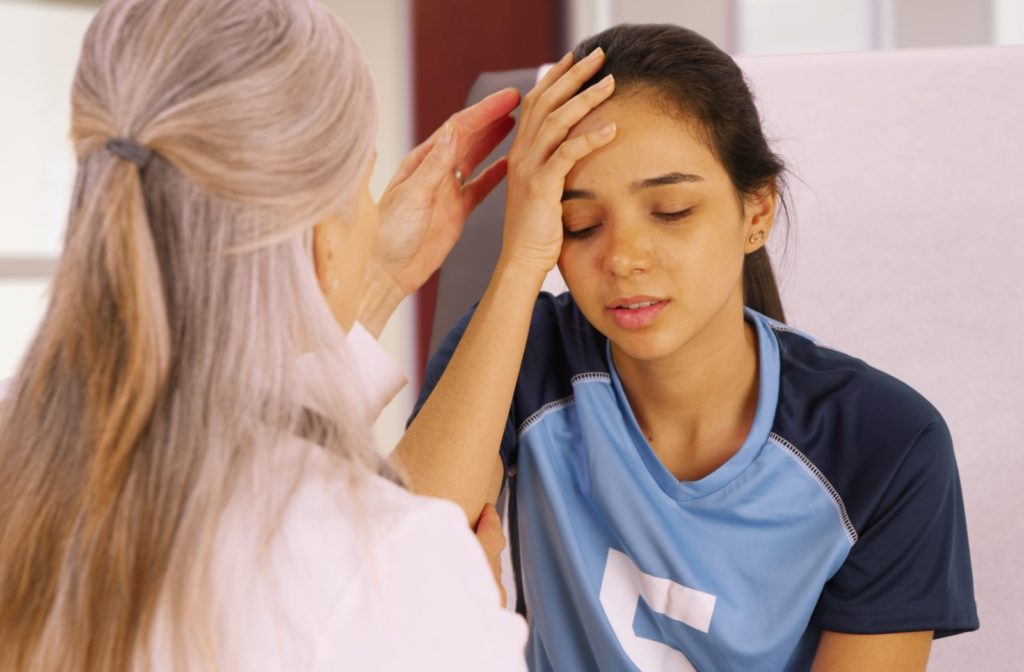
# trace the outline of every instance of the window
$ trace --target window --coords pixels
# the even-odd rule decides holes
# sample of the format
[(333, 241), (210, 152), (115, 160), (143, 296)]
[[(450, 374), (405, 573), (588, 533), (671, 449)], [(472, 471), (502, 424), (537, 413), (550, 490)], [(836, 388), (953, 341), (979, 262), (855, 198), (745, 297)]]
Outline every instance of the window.
[(0, 380), (12, 376), (44, 310), (46, 287), (60, 248), (75, 170), (75, 161), (69, 138), (70, 90), (81, 41), (98, 3), (57, 3), (20, 1), (0, 3), (0, 61), (3, 65), (3, 98), (0, 102), (0, 211), (0, 305), (5, 323), (0, 333)]

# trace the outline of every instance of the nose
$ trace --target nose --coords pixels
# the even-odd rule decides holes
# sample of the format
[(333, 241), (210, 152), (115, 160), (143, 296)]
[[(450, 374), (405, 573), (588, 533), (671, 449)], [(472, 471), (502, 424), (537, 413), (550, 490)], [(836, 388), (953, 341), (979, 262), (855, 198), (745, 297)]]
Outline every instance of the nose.
[(604, 257), (605, 270), (615, 276), (620, 277), (626, 277), (645, 273), (650, 270), (653, 253), (652, 241), (642, 225), (622, 222), (624, 223), (606, 223), (610, 230), (606, 240), (606, 247)]

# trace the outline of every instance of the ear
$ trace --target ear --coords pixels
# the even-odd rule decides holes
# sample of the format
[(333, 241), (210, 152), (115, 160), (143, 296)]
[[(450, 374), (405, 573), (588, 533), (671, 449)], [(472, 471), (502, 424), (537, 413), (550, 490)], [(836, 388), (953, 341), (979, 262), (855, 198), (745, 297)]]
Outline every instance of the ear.
[(744, 249), (746, 255), (756, 251), (764, 246), (769, 238), (774, 227), (777, 195), (774, 183), (751, 195), (744, 197)]

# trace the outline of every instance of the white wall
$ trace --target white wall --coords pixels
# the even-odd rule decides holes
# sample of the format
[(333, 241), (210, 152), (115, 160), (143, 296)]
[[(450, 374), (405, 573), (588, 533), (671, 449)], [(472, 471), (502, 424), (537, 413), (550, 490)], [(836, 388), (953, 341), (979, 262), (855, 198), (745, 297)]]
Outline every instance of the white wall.
[(827, 0), (595, 0), (566, 0), (566, 49), (585, 37), (617, 23), (673, 23), (691, 28), (704, 35), (730, 53), (745, 54), (835, 52), (891, 48), (1024, 43), (1024, 0)]
[[(69, 141), (70, 89), (81, 40), (96, 7), (88, 4), (72, 5), (25, 0), (0, 1), (0, 120), (0, 257), (52, 257), (59, 252), (76, 164)], [(0, 307), (5, 325), (0, 330), (0, 380), (12, 376), (43, 312), (48, 278), (44, 275), (36, 277), (10, 277), (10, 268), (0, 268)]]
[(994, 0), (992, 12), (992, 35), (994, 44), (1024, 44), (1024, 0)]
[(754, 54), (847, 51), (862, 51), (872, 48), (872, 4), (863, 0), (831, 0), (827, 2), (809, 2), (805, 0), (740, 0), (737, 13), (738, 37), (734, 53)]
[(709, 38), (723, 49), (730, 50), (734, 40), (732, 20), (734, 0), (615, 0), (566, 0), (567, 23), (565, 48), (568, 49), (584, 38), (618, 23), (672, 23), (690, 28)]
[(992, 40), (992, 2), (988, 0), (892, 0), (894, 40), (895, 46), (912, 48), (991, 44)]
[(0, 102), (0, 254), (53, 255), (59, 250), (75, 166), (69, 140), (70, 89), (82, 37), (95, 9), (91, 6), (68, 5), (18, 0), (0, 3), (0, 91), (4, 92)]

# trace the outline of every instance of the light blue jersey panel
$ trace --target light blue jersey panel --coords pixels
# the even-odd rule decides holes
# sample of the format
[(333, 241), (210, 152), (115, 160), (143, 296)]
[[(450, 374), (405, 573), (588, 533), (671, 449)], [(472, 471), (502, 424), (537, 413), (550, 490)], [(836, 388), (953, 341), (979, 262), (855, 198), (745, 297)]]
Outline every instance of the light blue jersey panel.
[(573, 396), (547, 404), (521, 425), (518, 463), (519, 527), (525, 594), (531, 620), (530, 665), (532, 670), (751, 670), (808, 669), (819, 633), (808, 625), (825, 583), (845, 561), (856, 536), (843, 517), (842, 504), (814, 468), (771, 432), (779, 390), (779, 353), (774, 333), (759, 321), (760, 389), (755, 423), (743, 448), (725, 464), (701, 481), (681, 483), (664, 468), (641, 433), (614, 370), (577, 375), (572, 380)]

